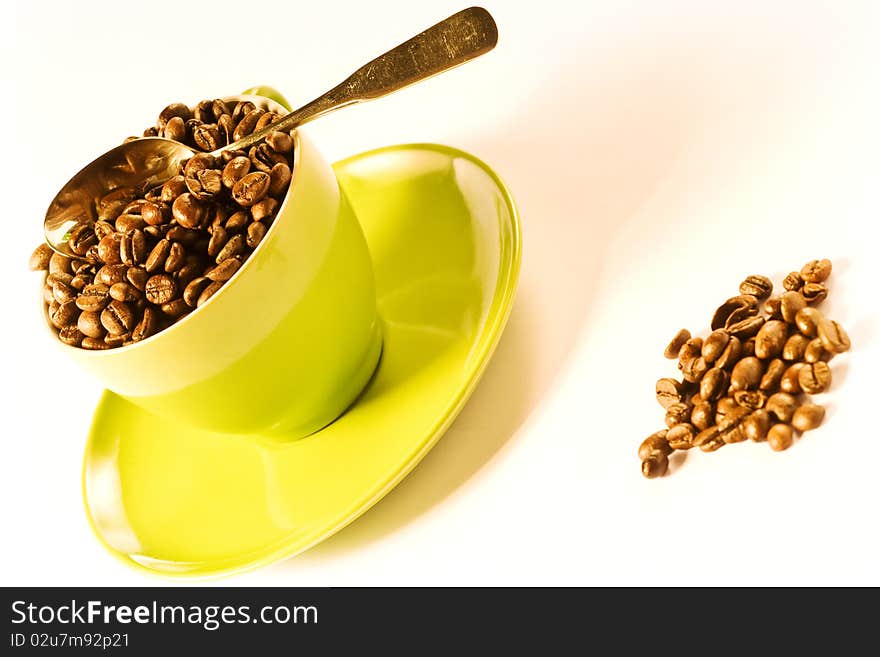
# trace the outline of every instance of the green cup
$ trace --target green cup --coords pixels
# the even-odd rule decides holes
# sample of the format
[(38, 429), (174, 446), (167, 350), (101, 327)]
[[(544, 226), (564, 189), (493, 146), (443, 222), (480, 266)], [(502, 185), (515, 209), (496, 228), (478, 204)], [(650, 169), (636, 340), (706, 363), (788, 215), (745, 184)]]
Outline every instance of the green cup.
[[(271, 434), (294, 440), (314, 432), (333, 421), (353, 402), (375, 371), (381, 352), (382, 339), (377, 312), (372, 264), (362, 229), (332, 170), (307, 136), (298, 130), (294, 133), (295, 157), (291, 185), (269, 232), (235, 275), (203, 305), (183, 319), (146, 340), (113, 350), (92, 351), (61, 345), (66, 352), (114, 392), (153, 413), (203, 428), (225, 432)], [(268, 98), (239, 96), (280, 113), (285, 115), (286, 109)]]

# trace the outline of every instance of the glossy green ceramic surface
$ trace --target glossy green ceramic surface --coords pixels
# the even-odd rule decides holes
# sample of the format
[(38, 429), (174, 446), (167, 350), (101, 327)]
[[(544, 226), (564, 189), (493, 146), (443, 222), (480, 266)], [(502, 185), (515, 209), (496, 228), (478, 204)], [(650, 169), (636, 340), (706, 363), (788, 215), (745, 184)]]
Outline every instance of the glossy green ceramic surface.
[[(301, 440), (201, 430), (153, 415), (113, 393), (106, 392), (96, 412), (84, 462), (84, 494), (89, 517), (100, 540), (122, 559), (154, 572), (171, 575), (215, 575), (256, 567), (303, 551), (351, 522), (402, 480), (436, 442), (464, 405), (494, 350), (510, 312), (519, 271), (521, 242), (519, 222), (513, 201), (495, 174), (484, 163), (461, 151), (434, 145), (412, 145), (379, 149), (336, 163), (335, 172), (359, 219), (372, 257), (384, 350), (376, 373), (353, 406), (329, 426)], [(277, 367), (285, 367), (285, 350), (277, 354)]]

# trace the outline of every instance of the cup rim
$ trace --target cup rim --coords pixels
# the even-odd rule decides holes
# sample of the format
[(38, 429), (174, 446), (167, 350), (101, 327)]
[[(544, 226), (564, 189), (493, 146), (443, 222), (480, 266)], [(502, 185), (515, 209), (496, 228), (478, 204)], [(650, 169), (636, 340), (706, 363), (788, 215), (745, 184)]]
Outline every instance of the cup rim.
[[(186, 316), (143, 340), (118, 347), (94, 350), (66, 344), (60, 340), (49, 318), (48, 304), (42, 303), (43, 313), (47, 329), (56, 343), (66, 350), (71, 350), (80, 355), (88, 354), (86, 358), (105, 358), (131, 352), (145, 345), (155, 343), (165, 335), (189, 321), (201, 310), (223, 296), (223, 292), (237, 281), (254, 261), (254, 257), (269, 240), (270, 235), (277, 231), (278, 221), (292, 196), (298, 176), (302, 148), (299, 129), (297, 128), (290, 132), (293, 142), (293, 165), (291, 169), (291, 178), (288, 188), (269, 229), (255, 249), (236, 272), (222, 285), (220, 289), (203, 304), (190, 311)], [(269, 109), (284, 116), (289, 110), (273, 99), (253, 94), (237, 94), (223, 97), (223, 100), (252, 100), (257, 99)]]

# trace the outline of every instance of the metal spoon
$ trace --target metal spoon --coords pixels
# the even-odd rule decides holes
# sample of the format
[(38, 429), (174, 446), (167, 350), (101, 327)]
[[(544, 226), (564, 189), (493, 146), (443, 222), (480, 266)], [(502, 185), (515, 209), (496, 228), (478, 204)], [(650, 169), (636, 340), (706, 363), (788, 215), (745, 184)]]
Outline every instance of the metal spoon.
[[(262, 140), (273, 131), (289, 130), (344, 106), (381, 97), (464, 63), (492, 49), (497, 44), (497, 28), (489, 12), (479, 7), (471, 7), (451, 16), (366, 64), (333, 89), (267, 127), (213, 152), (216, 157), (225, 151), (246, 149)], [(48, 208), (44, 223), (45, 240), (53, 250), (64, 255), (74, 255), (67, 242), (72, 229), (80, 223), (93, 224), (97, 218), (96, 202), (109, 191), (122, 187), (146, 188), (163, 183), (176, 173), (181, 162), (197, 153), (180, 142), (157, 137), (148, 137), (127, 142), (100, 156), (75, 175), (61, 190)]]

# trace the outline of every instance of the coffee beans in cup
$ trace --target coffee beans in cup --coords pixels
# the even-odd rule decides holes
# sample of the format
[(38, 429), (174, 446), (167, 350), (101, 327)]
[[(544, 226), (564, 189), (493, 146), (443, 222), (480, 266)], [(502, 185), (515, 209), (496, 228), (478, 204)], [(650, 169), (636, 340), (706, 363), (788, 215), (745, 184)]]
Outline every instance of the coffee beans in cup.
[[(828, 295), (827, 281), (833, 268), (829, 259), (814, 260), (784, 277), (782, 294), (774, 297), (772, 280), (762, 275), (748, 275), (739, 286), (740, 294), (724, 301), (711, 316), (711, 332), (704, 337), (694, 336), (686, 329), (679, 329), (664, 351), (666, 358), (677, 359), (681, 378), (663, 377), (655, 385), (656, 399), (665, 410), (666, 428), (651, 435), (642, 442), (638, 450), (643, 476), (653, 478), (667, 474), (671, 452), (696, 448), (708, 453), (737, 442), (766, 442), (775, 452), (790, 448), (799, 434), (819, 427), (825, 416), (824, 407), (808, 400), (808, 396), (825, 392), (832, 384), (831, 358), (850, 349), (851, 343), (845, 329), (816, 308)], [(46, 254), (34, 254), (38, 261)]]
[(160, 185), (144, 189), (120, 188), (111, 190), (95, 201), (97, 221), (92, 225), (80, 224), (72, 230), (67, 242), (75, 255), (66, 258), (42, 244), (31, 253), (30, 269), (45, 272), (42, 298), (48, 321), (62, 342), (71, 346), (95, 350), (125, 346), (152, 336), (178, 321), (209, 300), (237, 272), (266, 235), (289, 188), (294, 164), (294, 142), (291, 134), (276, 131), (248, 151), (227, 152), (219, 159), (207, 153), (263, 128), (281, 117), (251, 101), (205, 100), (192, 107), (176, 102), (161, 110), (155, 125), (144, 131), (143, 136), (160, 136), (184, 143), (198, 153), (182, 164), (176, 176)]

